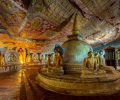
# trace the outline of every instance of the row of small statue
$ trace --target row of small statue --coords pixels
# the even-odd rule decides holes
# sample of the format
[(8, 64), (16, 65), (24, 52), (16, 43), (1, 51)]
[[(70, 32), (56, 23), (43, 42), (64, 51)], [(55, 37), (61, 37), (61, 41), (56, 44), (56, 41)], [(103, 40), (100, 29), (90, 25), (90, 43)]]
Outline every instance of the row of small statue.
[[(96, 68), (100, 65), (105, 65), (104, 51), (100, 51), (100, 53), (95, 53), (95, 54), (91, 51), (88, 52), (88, 57), (84, 59), (83, 63), (84, 67), (91, 69), (98, 69)], [(61, 54), (59, 50), (58, 48), (55, 52), (54, 63), (55, 66), (59, 66), (63, 65), (64, 61), (63, 58), (63, 54)], [(48, 63), (47, 63), (49, 67), (51, 64), (51, 55), (48, 55)]]
[(104, 55), (104, 51), (100, 51), (100, 55), (99, 53), (95, 53), (95, 54), (91, 51), (88, 52), (88, 57), (84, 59), (83, 63), (84, 67), (85, 68), (86, 68), (90, 69), (95, 70), (99, 69), (100, 65), (106, 66), (105, 65), (105, 60)]
[[(53, 64), (55, 66), (59, 66), (63, 65), (63, 56), (61, 55), (60, 54), (57, 50), (55, 53)], [(51, 55), (49, 54), (48, 56), (47, 65), (50, 66), (51, 64)]]
[[(54, 48), (54, 55), (55, 53), (54, 58), (53, 65), (55, 66), (59, 66), (63, 65), (63, 61), (64, 63), (63, 59), (64, 49), (58, 44), (56, 44)], [(49, 53), (48, 58), (47, 65), (50, 66), (51, 64), (51, 55)]]

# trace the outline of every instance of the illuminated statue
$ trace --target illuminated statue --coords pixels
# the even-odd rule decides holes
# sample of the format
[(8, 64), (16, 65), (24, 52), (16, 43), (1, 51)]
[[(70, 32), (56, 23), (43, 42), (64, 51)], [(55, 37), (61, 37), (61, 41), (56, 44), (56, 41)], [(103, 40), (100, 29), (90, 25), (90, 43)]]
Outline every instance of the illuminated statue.
[(91, 70), (95, 70), (97, 66), (97, 64), (96, 60), (93, 55), (93, 52), (91, 51), (88, 52), (88, 57), (84, 59), (84, 67), (90, 69)]
[(26, 62), (30, 62), (30, 54), (27, 54), (26, 61)]
[(37, 58), (35, 54), (34, 53), (33, 60), (34, 62), (37, 61)]
[(54, 51), (55, 53), (54, 64), (57, 66), (63, 65), (63, 52), (64, 52), (63, 48), (59, 45), (55, 45)]
[(60, 65), (60, 54), (57, 50), (55, 53), (54, 63), (56, 66)]
[(24, 52), (22, 48), (21, 47), (18, 51), (19, 55), (19, 59), (20, 63), (23, 63), (24, 62), (24, 58), (23, 53)]

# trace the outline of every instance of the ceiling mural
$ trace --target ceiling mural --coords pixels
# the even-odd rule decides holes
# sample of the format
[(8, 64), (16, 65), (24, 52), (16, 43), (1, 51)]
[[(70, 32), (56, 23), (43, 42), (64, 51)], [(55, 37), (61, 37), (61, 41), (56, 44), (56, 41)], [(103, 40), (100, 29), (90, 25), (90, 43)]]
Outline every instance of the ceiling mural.
[(0, 3), (0, 19), (2, 23), (2, 25), (6, 27), (9, 33), (15, 35), (19, 35), (18, 32), (19, 29), (21, 24), (22, 24), (22, 22), (26, 15), (27, 11), (23, 8), (17, 4), (17, 3), (12, 0), (1, 0)]
[(102, 44), (106, 44), (119, 38), (120, 36), (120, 0), (0, 0), (0, 37), (1, 41), (0, 43), (0, 47), (20, 46), (24, 45), (25, 47), (30, 49), (32, 51), (42, 52), (45, 51), (45, 52), (54, 50), (53, 49), (55, 44), (61, 44), (65, 41), (67, 40), (67, 35), (68, 35), (72, 34), (72, 30), (74, 18), (74, 16), (77, 12), (79, 15), (79, 20), (80, 34), (82, 34), (86, 42), (90, 43), (93, 47), (95, 47)]

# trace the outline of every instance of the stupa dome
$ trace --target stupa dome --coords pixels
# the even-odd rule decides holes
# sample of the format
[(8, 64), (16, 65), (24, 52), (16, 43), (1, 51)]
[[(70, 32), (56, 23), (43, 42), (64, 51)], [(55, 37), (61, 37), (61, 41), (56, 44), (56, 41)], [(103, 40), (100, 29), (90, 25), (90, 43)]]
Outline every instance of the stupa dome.
[(68, 36), (69, 38), (69, 40), (65, 42), (62, 46), (63, 47), (65, 51), (64, 52), (64, 63), (78, 64), (82, 64), (82, 63), (84, 59), (85, 58), (86, 58), (89, 51), (92, 50), (91, 46), (87, 43), (84, 41), (78, 38), (80, 37), (80, 36), (76, 34), (74, 35)]
[(82, 64), (82, 63), (84, 59), (85, 58), (86, 58), (88, 53), (91, 49), (92, 52), (92, 47), (87, 43), (83, 40), (82, 35), (80, 33), (80, 24), (79, 17), (76, 13), (74, 22), (73, 27), (73, 31), (72, 35), (68, 36), (69, 39), (64, 43), (63, 43), (62, 47), (63, 47), (65, 51), (64, 56), (64, 63), (66, 64), (70, 64), (68, 63), (73, 64)]

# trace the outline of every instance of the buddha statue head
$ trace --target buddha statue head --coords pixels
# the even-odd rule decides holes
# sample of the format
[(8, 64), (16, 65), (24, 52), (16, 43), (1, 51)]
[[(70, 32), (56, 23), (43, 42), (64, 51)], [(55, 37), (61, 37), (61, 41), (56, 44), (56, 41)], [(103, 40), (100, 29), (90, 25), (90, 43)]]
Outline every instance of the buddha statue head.
[(104, 56), (105, 54), (104, 50), (100, 50), (100, 56)]
[(98, 57), (99, 55), (98, 51), (97, 53), (96, 51), (94, 54), (94, 57)]
[(88, 57), (91, 57), (89, 58), (94, 57), (93, 52), (91, 51), (88, 52)]

